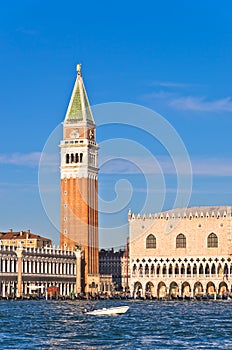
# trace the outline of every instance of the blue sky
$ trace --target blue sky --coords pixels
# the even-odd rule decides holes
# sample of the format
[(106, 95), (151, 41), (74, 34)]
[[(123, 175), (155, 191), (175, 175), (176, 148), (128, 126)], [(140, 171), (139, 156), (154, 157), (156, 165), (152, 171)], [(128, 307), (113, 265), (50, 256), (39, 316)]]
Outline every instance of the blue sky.
[[(41, 153), (51, 133), (63, 121), (75, 78), (75, 66), (81, 61), (85, 84), (92, 105), (113, 102), (119, 102), (135, 104), (154, 110), (164, 117), (175, 129), (184, 143), (192, 163), (193, 175), (193, 187), (189, 206), (212, 205), (231, 205), (232, 185), (231, 139), (232, 121), (232, 25), (232, 5), (230, 1), (197, 1), (192, 2), (182, 1), (132, 1), (102, 2), (52, 1), (21, 1), (2, 2), (0, 14), (0, 76), (1, 106), (0, 173), (1, 213), (0, 231), (7, 230), (11, 227), (16, 230), (27, 229), (44, 236), (51, 237), (55, 244), (59, 244), (59, 234), (45, 213), (39, 194), (38, 181), (38, 165)], [(118, 190), (131, 196), (124, 206), (113, 216), (100, 213), (100, 222), (104, 232), (100, 235), (100, 245), (106, 247), (123, 245), (128, 232), (126, 225), (128, 208), (135, 212), (142, 211), (146, 187), (146, 178), (150, 172), (144, 158), (143, 172), (139, 173), (133, 168), (136, 154), (130, 154), (133, 167), (123, 166), (123, 159), (119, 160), (112, 166), (100, 168), (99, 184), (101, 198), (106, 201), (114, 201), (116, 197), (114, 185), (118, 184)], [(163, 210), (172, 209), (177, 179), (166, 163), (167, 152), (159, 143), (150, 139), (148, 135), (133, 127), (133, 115), (129, 115), (130, 121), (129, 129), (112, 125), (98, 130), (98, 140), (100, 144), (109, 138), (131, 139), (142, 145), (157, 157), (165, 178), (166, 193)], [(154, 201), (148, 209), (154, 211), (159, 188), (155, 188)], [(160, 177), (154, 174), (154, 184), (159, 184)], [(99, 156), (105, 158), (104, 147)]]

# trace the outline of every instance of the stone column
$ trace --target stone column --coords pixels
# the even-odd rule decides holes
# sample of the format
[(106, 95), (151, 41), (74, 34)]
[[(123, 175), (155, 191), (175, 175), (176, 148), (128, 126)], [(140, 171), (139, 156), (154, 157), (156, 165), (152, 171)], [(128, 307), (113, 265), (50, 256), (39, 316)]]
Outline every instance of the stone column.
[(6, 296), (6, 283), (7, 282), (3, 281), (2, 290), (2, 297), (5, 298)]
[(7, 272), (11, 272), (11, 262), (9, 257), (7, 260)]
[(17, 297), (21, 297), (22, 295), (22, 261), (23, 251), (23, 247), (17, 247), (16, 251), (17, 257), (18, 258), (17, 262), (18, 270), (17, 268), (18, 273), (17, 280)]
[(33, 261), (29, 260), (29, 274), (33, 273), (32, 272), (32, 262)]
[(10, 272), (14, 273), (15, 272), (14, 269), (14, 259), (12, 259), (11, 262), (11, 271)]
[(7, 296), (10, 296), (11, 288), (10, 282), (8, 282), (7, 285)]
[(76, 246), (75, 252), (76, 260), (76, 281), (75, 290), (76, 294), (81, 293), (81, 248), (80, 246)]
[(6, 271), (6, 261), (4, 258), (2, 261), (2, 272), (5, 273)]

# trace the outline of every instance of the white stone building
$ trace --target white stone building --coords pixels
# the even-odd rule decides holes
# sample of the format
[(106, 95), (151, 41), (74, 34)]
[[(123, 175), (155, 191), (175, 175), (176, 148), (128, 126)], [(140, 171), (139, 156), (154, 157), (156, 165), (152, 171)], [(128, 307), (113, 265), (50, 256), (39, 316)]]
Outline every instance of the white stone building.
[(59, 291), (59, 296), (70, 296), (72, 292), (76, 293), (80, 293), (80, 251), (67, 250), (63, 250), (53, 247), (32, 248), (30, 247), (4, 246), (0, 246), (0, 297), (4, 298), (13, 297), (22, 297), (33, 294), (45, 294), (47, 289), (50, 287), (56, 287)]
[(211, 294), (220, 295), (232, 292), (232, 224), (231, 207), (199, 207), (184, 209), (177, 209), (156, 214), (144, 215), (136, 215), (130, 212), (128, 215), (130, 231), (130, 290), (135, 294), (145, 295), (147, 293), (155, 297), (178, 296), (193, 296), (204, 294)]

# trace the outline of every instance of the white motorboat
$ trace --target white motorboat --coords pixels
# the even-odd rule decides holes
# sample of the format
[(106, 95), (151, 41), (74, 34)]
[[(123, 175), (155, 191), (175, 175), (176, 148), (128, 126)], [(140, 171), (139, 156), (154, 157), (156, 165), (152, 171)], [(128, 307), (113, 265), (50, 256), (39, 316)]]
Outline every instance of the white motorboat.
[(103, 308), (101, 309), (89, 310), (86, 309), (82, 312), (88, 315), (118, 315), (126, 313), (129, 308), (129, 306), (119, 306), (119, 307)]

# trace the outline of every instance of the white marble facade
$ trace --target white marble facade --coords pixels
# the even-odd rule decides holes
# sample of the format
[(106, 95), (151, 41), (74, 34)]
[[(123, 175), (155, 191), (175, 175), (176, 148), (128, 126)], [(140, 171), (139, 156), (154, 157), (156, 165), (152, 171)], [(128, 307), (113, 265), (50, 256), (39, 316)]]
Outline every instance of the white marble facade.
[(230, 293), (232, 290), (232, 226), (231, 207), (196, 207), (198, 208), (178, 209), (157, 214), (142, 215), (129, 212), (128, 216), (130, 231), (130, 289), (133, 294), (145, 295), (147, 293), (155, 297), (180, 296), (189, 296), (193, 297), (199, 294), (217, 294)]

